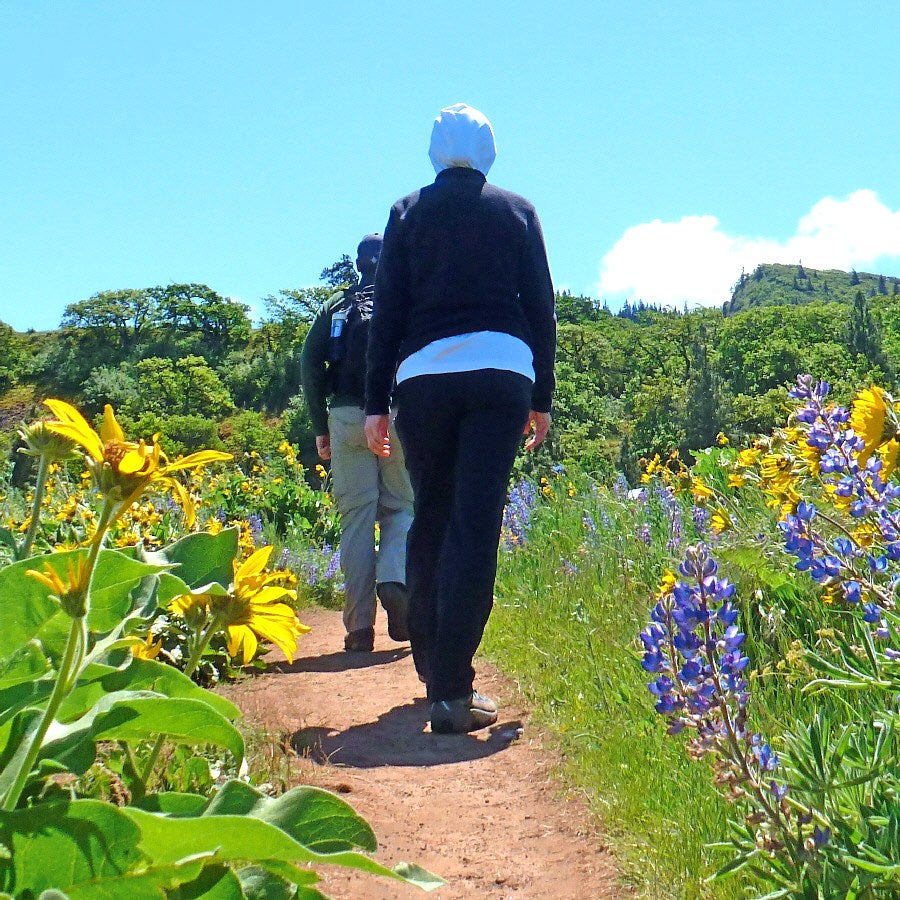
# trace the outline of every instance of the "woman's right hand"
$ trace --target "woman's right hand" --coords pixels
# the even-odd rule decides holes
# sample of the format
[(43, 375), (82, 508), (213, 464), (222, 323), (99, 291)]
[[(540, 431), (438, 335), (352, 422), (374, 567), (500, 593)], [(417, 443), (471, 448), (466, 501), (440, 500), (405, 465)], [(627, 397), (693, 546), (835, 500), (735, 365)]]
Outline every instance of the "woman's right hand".
[(524, 431), (525, 436), (531, 434), (525, 444), (525, 451), (534, 451), (546, 438), (548, 434), (551, 422), (551, 417), (549, 413), (539, 412), (531, 410)]
[(315, 440), (317, 453), (322, 460), (331, 460), (331, 448), (330, 435), (326, 434), (324, 435), (318, 435)]

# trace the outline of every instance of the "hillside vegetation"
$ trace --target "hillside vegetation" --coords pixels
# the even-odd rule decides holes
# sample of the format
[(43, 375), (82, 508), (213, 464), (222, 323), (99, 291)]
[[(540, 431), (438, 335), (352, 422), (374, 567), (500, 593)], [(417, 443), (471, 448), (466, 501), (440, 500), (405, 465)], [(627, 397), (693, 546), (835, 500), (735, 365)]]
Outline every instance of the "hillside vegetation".
[[(620, 470), (634, 479), (641, 459), (676, 449), (685, 454), (711, 445), (721, 431), (734, 440), (769, 431), (783, 416), (787, 390), (798, 372), (810, 371), (831, 382), (838, 401), (846, 402), (858, 388), (873, 380), (890, 388), (900, 364), (900, 309), (896, 277), (768, 265), (741, 279), (726, 309), (700, 309), (685, 314), (632, 305), (616, 316), (590, 298), (559, 294), (558, 390), (552, 439), (535, 464), (575, 461), (589, 472), (607, 477)], [(300, 396), (299, 353), (311, 318), (322, 301), (353, 272), (347, 259), (324, 269), (320, 287), (284, 291), (265, 299), (267, 317), (253, 328), (245, 307), (198, 283), (100, 293), (68, 306), (57, 331), (21, 334), (0, 323), (0, 417), (8, 427), (30, 414), (42, 397), (53, 394), (77, 403), (94, 416), (109, 402), (136, 431), (164, 433), (168, 452), (188, 452), (202, 446), (241, 452), (253, 447), (264, 453), (286, 438), (300, 445), (302, 459), (314, 463), (313, 434)]]
[(798, 265), (762, 264), (756, 267), (752, 274), (742, 273), (735, 286), (730, 300), (724, 304), (724, 313), (728, 315), (761, 306), (773, 306), (799, 305), (815, 302), (851, 302), (859, 290), (868, 298), (886, 295), (896, 296), (900, 290), (900, 278), (856, 271), (846, 272), (834, 269), (820, 270)]

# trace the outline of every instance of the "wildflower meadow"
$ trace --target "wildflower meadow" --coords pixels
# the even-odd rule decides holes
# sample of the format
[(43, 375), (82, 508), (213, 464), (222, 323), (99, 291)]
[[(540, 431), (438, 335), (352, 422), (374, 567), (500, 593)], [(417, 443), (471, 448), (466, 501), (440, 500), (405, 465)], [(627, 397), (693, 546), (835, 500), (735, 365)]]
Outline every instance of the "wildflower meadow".
[[(0, 588), (0, 717), (2, 721), (0, 768), (0, 891), (15, 897), (318, 897), (316, 864), (347, 866), (430, 889), (442, 882), (412, 864), (388, 869), (366, 854), (378, 847), (371, 828), (347, 803), (327, 791), (297, 786), (274, 797), (255, 786), (235, 705), (203, 686), (257, 661), (262, 647), (279, 646), (290, 661), (306, 628), (298, 618), (297, 575), (286, 566), (291, 556), (281, 551), (280, 568), (269, 567), (276, 547), (263, 538), (264, 525), (277, 526), (286, 487), (291, 518), (281, 530), (333, 532), (328, 493), (276, 473), (265, 500), (259, 479), (268, 474), (251, 452), (248, 472), (235, 476), (231, 454), (207, 449), (169, 460), (156, 435), (128, 440), (109, 405), (97, 430), (70, 403), (49, 399), (49, 417), (22, 428), (23, 452), (36, 461), (35, 481), (28, 496), (7, 491)], [(246, 518), (232, 519), (235, 495), (255, 499), (242, 505)], [(297, 466), (292, 448), (281, 447), (281, 469)]]
[[(829, 385), (805, 375), (796, 381), (782, 427), (736, 447), (723, 435), (688, 461), (675, 452), (646, 459), (634, 484), (619, 475), (598, 480), (570, 464), (537, 462), (512, 482), (503, 521), (496, 603), (483, 650), (515, 677), (562, 749), (566, 781), (585, 795), (615, 850), (624, 884), (639, 894), (663, 897), (894, 897), (900, 892), (900, 804), (898, 800), (900, 657), (895, 591), (900, 579), (900, 483), (896, 479), (900, 428), (893, 398), (876, 384), (861, 390), (847, 407), (832, 401)], [(73, 897), (145, 883), (153, 896), (202, 896), (214, 886), (226, 896), (252, 896), (257, 884), (312, 897), (316, 863), (348, 865), (433, 889), (441, 880), (411, 864), (390, 871), (366, 855), (376, 848), (370, 827), (341, 799), (309, 787), (274, 790), (250, 764), (237, 709), (208, 688), (264, 666), (264, 650), (278, 646), (290, 661), (304, 639), (303, 611), (312, 603), (341, 606), (339, 522), (325, 469), (305, 467), (292, 443), (235, 454), (207, 450), (169, 459), (154, 435), (129, 440), (109, 406), (93, 426), (66, 402), (49, 400), (46, 417), (22, 428), (23, 454), (34, 463), (28, 489), (3, 487), (0, 592), (4, 598), (2, 828), (10, 856), (0, 867), (5, 892), (35, 896), (51, 888)], [(52, 851), (60, 866), (30, 864), (37, 847)]]
[(723, 436), (688, 467), (677, 455), (647, 460), (639, 485), (601, 485), (558, 468), (537, 491), (521, 487), (512, 493), (496, 614), (489, 631), (489, 651), (512, 668), (561, 738), (569, 772), (623, 845), (621, 853), (633, 885), (655, 897), (894, 897), (900, 895), (900, 746), (897, 739), (898, 688), (897, 561), (900, 557), (897, 416), (892, 398), (876, 385), (860, 391), (849, 408), (831, 402), (828, 385), (803, 375), (794, 386), (785, 426), (738, 449)]

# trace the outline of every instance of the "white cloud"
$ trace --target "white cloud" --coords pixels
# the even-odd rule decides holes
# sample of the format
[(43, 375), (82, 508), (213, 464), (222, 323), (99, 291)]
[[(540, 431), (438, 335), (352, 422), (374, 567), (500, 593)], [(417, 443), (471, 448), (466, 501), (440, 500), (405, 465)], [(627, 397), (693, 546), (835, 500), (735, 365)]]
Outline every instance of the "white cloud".
[(656, 220), (629, 228), (601, 262), (600, 279), (596, 286), (600, 296), (613, 303), (629, 299), (675, 305), (688, 304), (717, 305), (728, 299), (742, 269), (749, 273), (760, 263), (796, 263), (800, 261), (813, 268), (860, 269), (873, 268), (877, 260), (893, 259), (893, 267), (900, 267), (900, 210), (893, 211), (882, 203), (873, 191), (862, 189), (842, 199), (827, 197), (816, 203), (807, 215), (800, 219), (795, 234), (783, 242), (763, 237), (751, 238), (725, 233), (714, 215), (687, 216), (674, 223)]

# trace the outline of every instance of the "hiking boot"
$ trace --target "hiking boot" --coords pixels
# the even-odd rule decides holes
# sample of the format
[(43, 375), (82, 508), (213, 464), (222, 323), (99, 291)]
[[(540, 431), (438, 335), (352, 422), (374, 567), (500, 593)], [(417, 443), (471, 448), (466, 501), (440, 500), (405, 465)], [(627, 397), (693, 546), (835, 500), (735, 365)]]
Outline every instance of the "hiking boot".
[(437, 701), (432, 703), (430, 711), (431, 729), (433, 733), (466, 733), (493, 725), (497, 721), (498, 709), (494, 701), (474, 691), (471, 695), (450, 701)]
[(391, 639), (398, 642), (405, 642), (410, 640), (407, 623), (408, 607), (408, 593), (404, 584), (397, 582), (382, 582), (375, 587), (382, 605), (386, 611), (388, 624), (388, 633)]
[(371, 652), (374, 648), (374, 628), (365, 628), (352, 631), (347, 634), (344, 640), (344, 647), (345, 651), (365, 652)]

